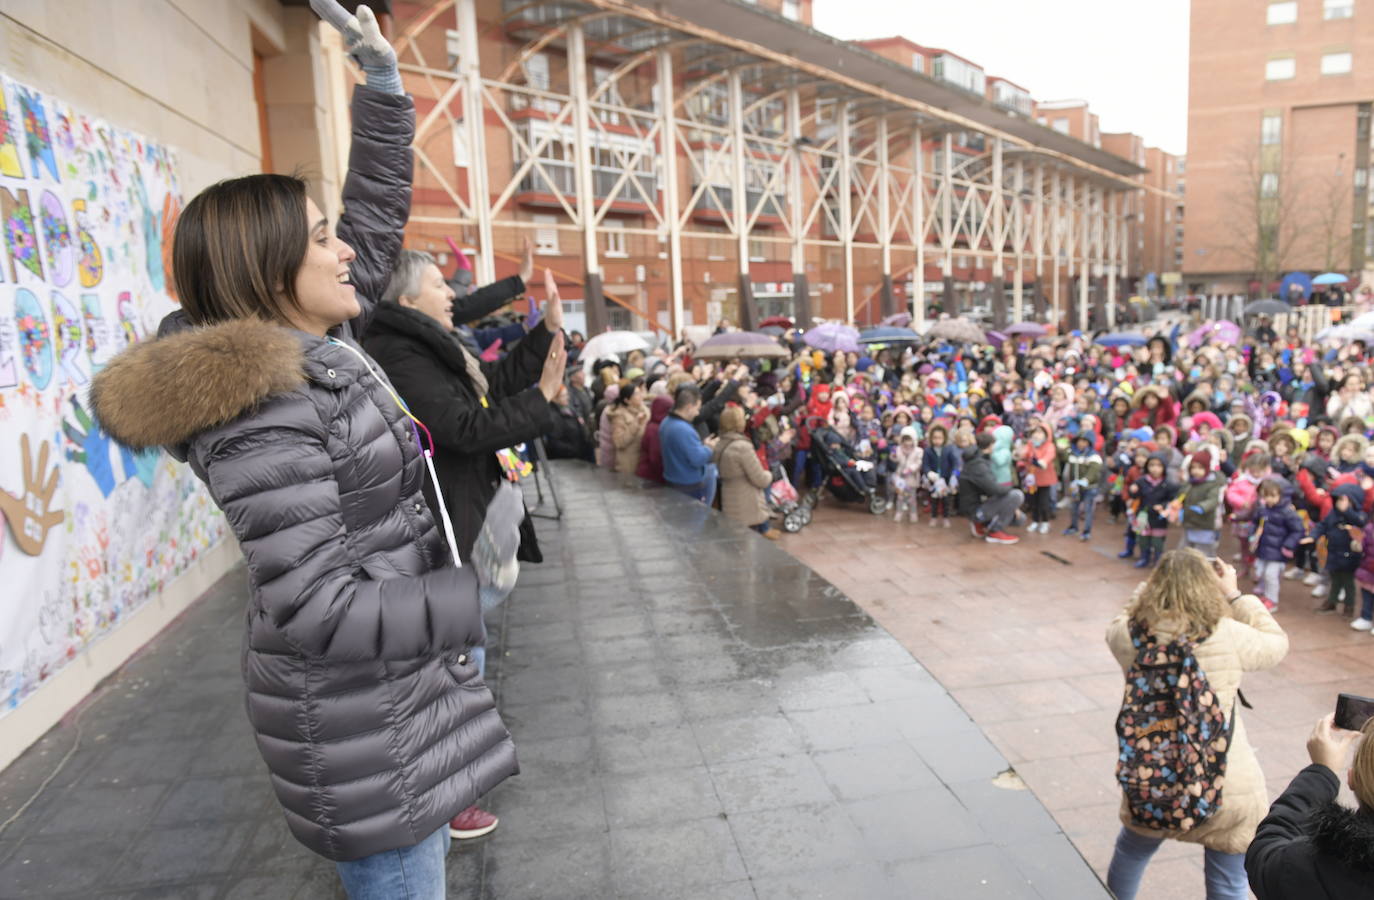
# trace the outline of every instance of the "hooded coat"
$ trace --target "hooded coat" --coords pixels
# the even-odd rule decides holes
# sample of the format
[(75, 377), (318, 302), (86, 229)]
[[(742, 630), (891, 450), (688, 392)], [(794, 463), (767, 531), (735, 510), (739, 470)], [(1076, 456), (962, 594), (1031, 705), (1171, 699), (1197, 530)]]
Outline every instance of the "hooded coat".
[(1245, 854), (1250, 885), (1259, 900), (1355, 900), (1369, 897), (1374, 883), (1374, 811), (1349, 809), (1337, 802), (1340, 781), (1335, 773), (1321, 764), (1313, 764), (1302, 770), (1272, 806)]
[(349, 860), (416, 845), (517, 770), (513, 744), (467, 651), (483, 639), (477, 585), (471, 567), (455, 568), (421, 490), (426, 468), (405, 416), (365, 363), (355, 337), (365, 332), (399, 251), (409, 209), (414, 115), (411, 99), (358, 87), (352, 105), (353, 138), (339, 236), (358, 252), (350, 267), (362, 313), (324, 338), (257, 320), (233, 320), (195, 329), (180, 310), (165, 319), (157, 339), (136, 344), (113, 359), (92, 383), (91, 400), (97, 419), (113, 439), (133, 448), (164, 445), (175, 458), (188, 461), (228, 520), (246, 557), (250, 594), (246, 605), (242, 659), (248, 717), (292, 834), (310, 849), (332, 860)]
[(990, 453), (989, 458), (994, 476), (1000, 484), (1005, 484), (1009, 485), (1013, 483), (1012, 462), (1012, 454), (1014, 431), (1010, 426), (1002, 425), (992, 430), (995, 442)]
[(636, 474), (640, 477), (658, 484), (664, 483), (662, 454), (659, 436), (660, 425), (673, 407), (673, 398), (667, 395), (663, 395), (654, 398), (651, 404), (649, 421), (645, 428), (640, 447), (640, 454)]
[(755, 526), (767, 521), (769, 516), (763, 492), (771, 483), (771, 477), (761, 463), (749, 438), (741, 432), (728, 432), (721, 435), (713, 453), (714, 461), (718, 467), (722, 510), (726, 516), (746, 526)]
[[(1333, 505), (1331, 510), (1318, 524), (1313, 533), (1313, 538), (1318, 541), (1323, 537), (1327, 539), (1326, 569), (1330, 572), (1355, 572), (1361, 564), (1363, 555), (1363, 533), (1367, 520), (1363, 511), (1364, 491), (1358, 484), (1343, 483), (1332, 488)], [(1350, 502), (1350, 509), (1344, 512), (1334, 509), (1334, 498), (1345, 496)], [(1359, 536), (1362, 550), (1355, 550), (1353, 546), (1355, 536)]]
[(1257, 507), (1257, 520), (1262, 530), (1255, 552), (1256, 557), (1262, 561), (1284, 561), (1292, 558), (1299, 542), (1303, 538), (1305, 531), (1301, 518), (1294, 509), (1290, 500), (1285, 497), (1275, 506), (1266, 506), (1261, 499)]
[(641, 444), (649, 416), (649, 410), (641, 405), (637, 408), (625, 403), (616, 402), (607, 407), (607, 418), (615, 451), (614, 471), (624, 474), (635, 474), (638, 468)]

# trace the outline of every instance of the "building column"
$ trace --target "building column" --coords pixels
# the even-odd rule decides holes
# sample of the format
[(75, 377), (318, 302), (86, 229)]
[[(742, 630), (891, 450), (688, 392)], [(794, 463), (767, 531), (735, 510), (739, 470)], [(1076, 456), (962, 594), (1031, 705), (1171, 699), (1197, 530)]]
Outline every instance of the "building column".
[(1108, 236), (1108, 252), (1106, 308), (1106, 329), (1115, 330), (1116, 322), (1117, 282), (1119, 247), (1119, 224), (1121, 200), (1121, 192), (1114, 190), (1110, 195), (1109, 211), (1107, 220), (1110, 230)]
[(479, 237), (474, 276), (477, 285), (495, 282), (494, 241), (490, 207), (487, 156), (485, 149), (485, 104), (483, 98), (476, 5), (477, 0), (458, 0), (455, 4), (460, 45), (459, 70), (463, 82), (462, 95), (464, 123), (469, 155), (467, 170), (468, 199)]
[(993, 189), (990, 195), (992, 203), (992, 226), (994, 254), (992, 272), (992, 288), (993, 294), (991, 308), (995, 327), (1000, 329), (1007, 326), (1007, 314), (1004, 277), (1005, 214), (1006, 204), (1003, 165), (1003, 145), (1000, 137), (995, 137), (993, 147)]
[(895, 314), (896, 305), (893, 287), (891, 259), (891, 231), (889, 145), (888, 122), (886, 116), (880, 116), (876, 122), (878, 197), (879, 238), (880, 242), (881, 266), (880, 312), (883, 318)]
[(1053, 217), (1051, 230), (1050, 251), (1052, 274), (1051, 297), (1053, 309), (1053, 320), (1057, 330), (1063, 323), (1060, 293), (1060, 252), (1062, 240), (1063, 212), (1059, 170), (1057, 166), (1051, 174), (1052, 212)]
[(851, 150), (850, 101), (846, 100), (839, 105), (838, 142), (838, 164), (840, 168), (838, 183), (843, 264), (843, 290), (845, 306), (845, 322), (852, 324), (854, 319), (854, 280), (852, 202), (851, 193)]
[(793, 89), (788, 92), (787, 103), (788, 132), (790, 139), (788, 185), (788, 211), (791, 222), (791, 265), (793, 288), (793, 312), (795, 321), (800, 328), (810, 328), (812, 315), (808, 277), (806, 273), (805, 247), (803, 230), (805, 221), (802, 170), (802, 150), (799, 143), (802, 136), (799, 90)]
[(1025, 233), (1023, 191), (1024, 193), (1024, 163), (1018, 159), (1015, 165), (1015, 204), (1013, 208), (1013, 239), (1016, 252), (1015, 267), (1013, 278), (1013, 322), (1025, 321), (1023, 296), (1024, 288), (1023, 274)]
[(728, 73), (728, 97), (733, 156), (732, 177), (732, 216), (734, 220), (738, 266), (738, 323), (743, 330), (751, 331), (757, 328), (758, 318), (753, 299), (749, 257), (749, 205), (748, 201), (742, 89), (740, 73), (737, 67)]
[(926, 243), (927, 235), (925, 226), (924, 155), (922, 131), (919, 126), (913, 129), (913, 167), (915, 183), (913, 193), (913, 242), (915, 246), (915, 267), (911, 300), (913, 325), (923, 325), (925, 321), (925, 289)]
[(677, 157), (677, 146), (672, 51), (664, 48), (657, 51), (657, 82), (660, 105), (660, 144), (662, 148), (664, 217), (667, 229), (671, 328), (675, 338), (680, 338), (685, 324), (682, 250)]
[(943, 301), (944, 312), (952, 316), (958, 313), (958, 304), (954, 294), (954, 284), (952, 272), (953, 256), (953, 217), (952, 202), (953, 196), (952, 173), (952, 133), (946, 131), (943, 141), (943, 170), (941, 174), (941, 192), (942, 204), (941, 211), (943, 252), (942, 265)]
[(1081, 185), (1079, 192), (1078, 220), (1078, 247), (1077, 262), (1079, 281), (1079, 308), (1078, 325), (1079, 329), (1085, 331), (1089, 330), (1090, 308), (1089, 283), (1091, 278), (1090, 259), (1090, 238), (1089, 234), (1090, 214), (1090, 187), (1085, 179), (1080, 179)]
[(567, 26), (567, 54), (574, 129), (575, 175), (578, 204), (578, 214), (585, 274), (584, 305), (589, 337), (607, 330), (609, 322), (603, 294), (595, 223), (596, 215), (596, 200), (592, 170), (589, 125), (590, 110), (587, 93), (587, 74), (584, 32), (581, 23), (574, 21)]

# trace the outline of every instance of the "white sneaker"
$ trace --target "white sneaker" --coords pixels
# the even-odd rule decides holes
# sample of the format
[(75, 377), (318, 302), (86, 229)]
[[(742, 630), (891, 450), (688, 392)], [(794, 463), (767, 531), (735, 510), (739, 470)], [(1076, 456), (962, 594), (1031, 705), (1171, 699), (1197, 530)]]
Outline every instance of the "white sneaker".
[(1314, 586), (1311, 592), (1311, 597), (1319, 597), (1328, 593), (1329, 589), (1329, 584), (1324, 584), (1319, 582), (1316, 586)]
[(1288, 580), (1297, 580), (1302, 574), (1302, 570), (1295, 566), (1292, 566), (1284, 572), (1283, 577)]
[(1370, 631), (1374, 624), (1370, 619), (1360, 617), (1350, 623), (1350, 627), (1357, 631)]
[(1322, 580), (1322, 576), (1318, 573), (1313, 572), (1306, 575), (1303, 579), (1303, 583), (1308, 586), (1313, 586), (1318, 584)]

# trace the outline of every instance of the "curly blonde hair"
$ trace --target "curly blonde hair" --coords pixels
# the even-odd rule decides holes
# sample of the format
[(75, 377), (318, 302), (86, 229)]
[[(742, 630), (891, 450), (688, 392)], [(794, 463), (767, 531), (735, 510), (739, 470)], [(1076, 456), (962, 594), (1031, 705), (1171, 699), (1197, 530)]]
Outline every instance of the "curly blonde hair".
[(1195, 549), (1188, 548), (1165, 552), (1149, 579), (1133, 598), (1128, 610), (1131, 618), (1148, 626), (1164, 621), (1181, 623), (1184, 634), (1197, 640), (1205, 639), (1214, 629), (1227, 610), (1217, 574), (1210, 560)]

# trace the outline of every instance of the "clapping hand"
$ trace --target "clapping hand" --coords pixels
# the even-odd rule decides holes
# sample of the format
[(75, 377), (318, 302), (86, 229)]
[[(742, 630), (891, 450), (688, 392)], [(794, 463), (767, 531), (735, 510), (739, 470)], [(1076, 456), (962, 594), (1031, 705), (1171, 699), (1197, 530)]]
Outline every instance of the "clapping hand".
[(342, 34), (345, 41), (347, 53), (363, 68), (376, 67), (394, 67), (397, 61), (395, 50), (382, 35), (373, 11), (365, 5), (358, 6), (356, 15), (352, 15), (335, 0), (311, 0), (310, 5), (318, 16)]
[(555, 279), (551, 271), (547, 267), (544, 271), (544, 284), (547, 297), (544, 312), (545, 327), (551, 332), (556, 334), (562, 331), (564, 318), (562, 306)]

